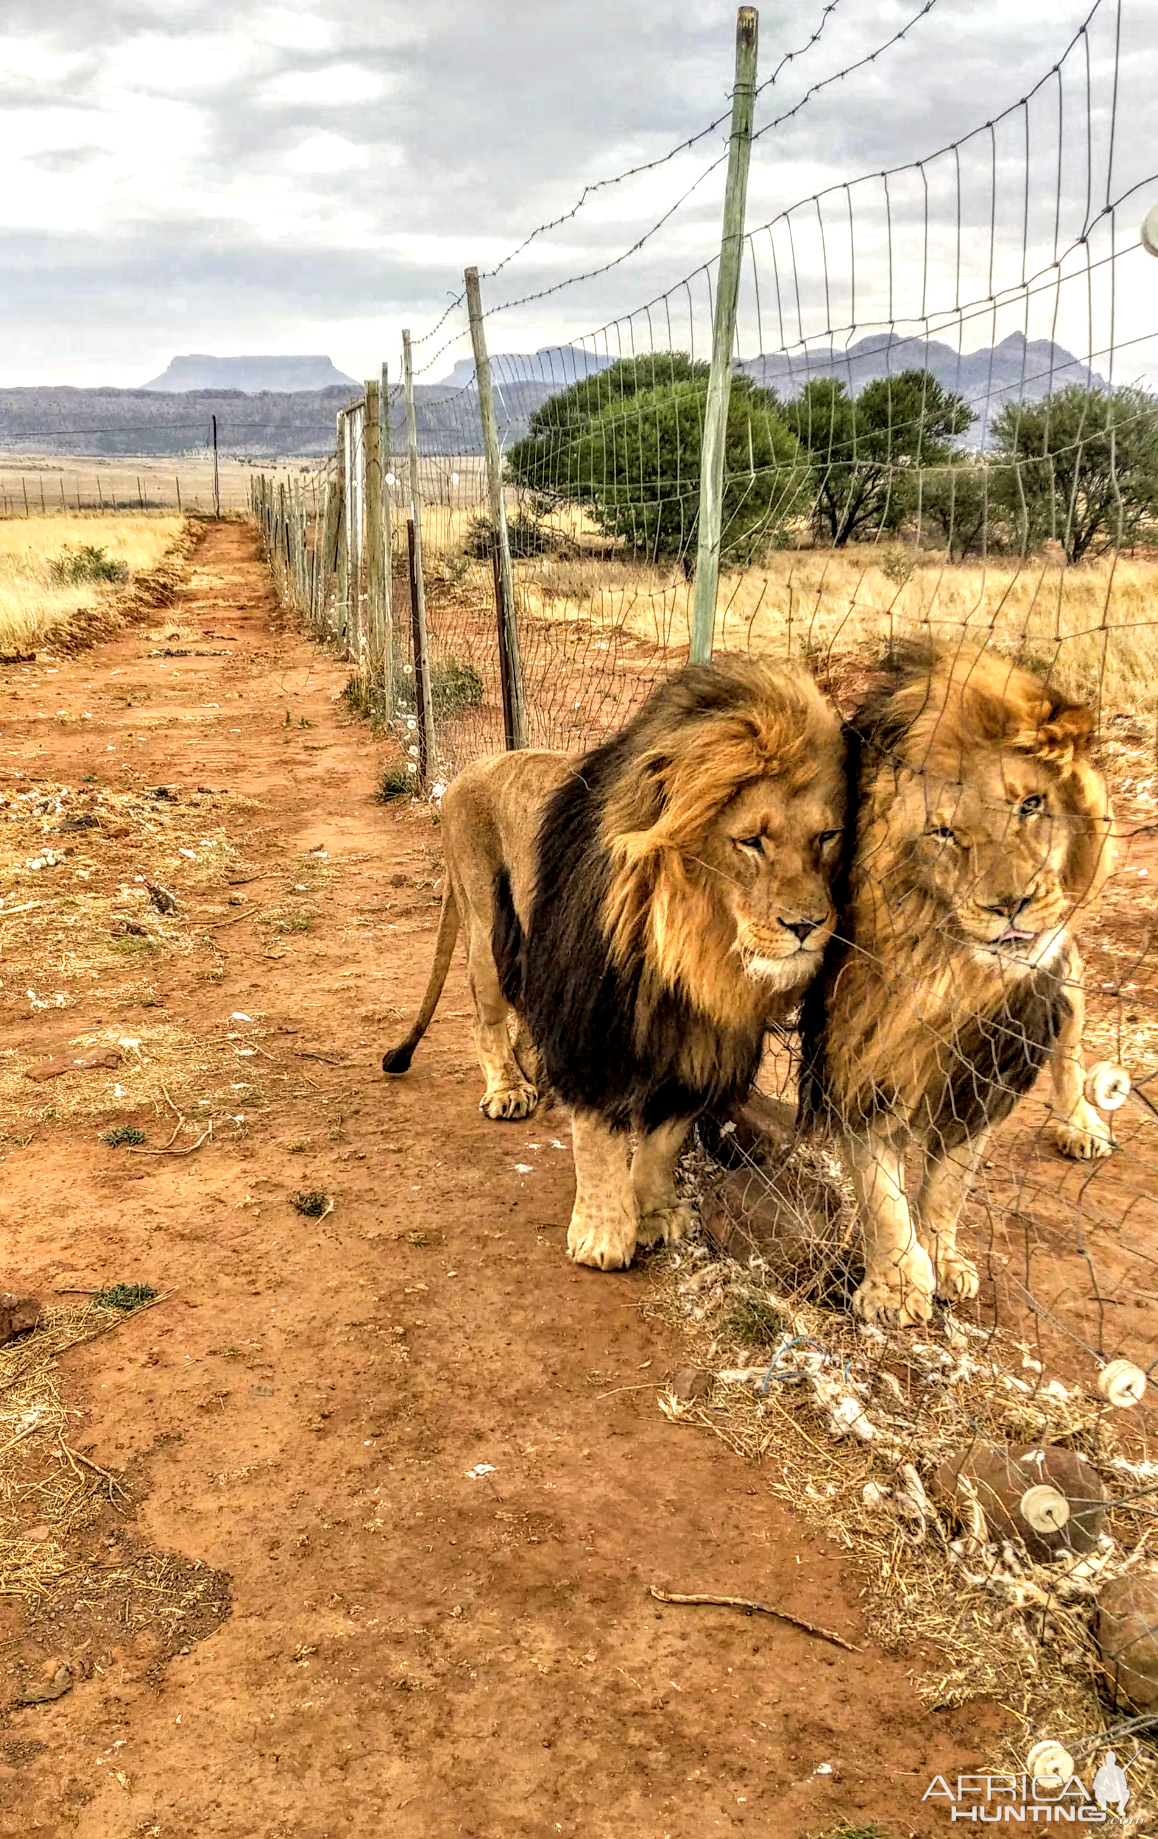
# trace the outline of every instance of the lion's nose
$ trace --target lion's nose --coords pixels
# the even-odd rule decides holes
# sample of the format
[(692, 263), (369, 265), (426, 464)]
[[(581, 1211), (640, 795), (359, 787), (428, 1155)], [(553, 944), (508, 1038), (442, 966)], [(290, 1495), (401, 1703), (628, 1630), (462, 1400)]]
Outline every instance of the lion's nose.
[(805, 918), (794, 922), (788, 922), (781, 919), (780, 924), (797, 937), (798, 941), (803, 944), (814, 930), (822, 923), (817, 919)]
[(1004, 900), (985, 906), (985, 910), (997, 916), (1012, 919), (1022, 912), (1030, 903), (1032, 896), (1028, 894), (1019, 897), (1011, 895)]

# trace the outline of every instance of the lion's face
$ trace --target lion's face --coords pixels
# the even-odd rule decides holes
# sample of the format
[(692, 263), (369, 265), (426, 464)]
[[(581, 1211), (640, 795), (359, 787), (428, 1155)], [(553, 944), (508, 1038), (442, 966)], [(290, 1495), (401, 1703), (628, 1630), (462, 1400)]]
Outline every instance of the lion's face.
[[(957, 780), (931, 770), (901, 773), (888, 827), (899, 850), (894, 860), (901, 879), (930, 902), (933, 925), (942, 938), (965, 945), (975, 957), (1016, 971), (1045, 964), (1064, 943), (1064, 931), (1072, 903), (1065, 890), (1064, 873), (1072, 842), (1072, 814), (1066, 810), (1060, 773), (1045, 761), (1013, 752), (978, 749)], [(861, 860), (872, 873), (872, 840)], [(887, 877), (881, 878), (886, 901), (891, 899)]]
[(804, 987), (815, 974), (836, 922), (830, 888), (841, 836), (842, 808), (841, 787), (834, 772), (799, 790), (777, 779), (759, 780), (740, 791), (722, 813), (708, 841), (704, 860), (715, 870), (715, 894), (729, 917), (735, 949), (747, 976), (778, 992)]

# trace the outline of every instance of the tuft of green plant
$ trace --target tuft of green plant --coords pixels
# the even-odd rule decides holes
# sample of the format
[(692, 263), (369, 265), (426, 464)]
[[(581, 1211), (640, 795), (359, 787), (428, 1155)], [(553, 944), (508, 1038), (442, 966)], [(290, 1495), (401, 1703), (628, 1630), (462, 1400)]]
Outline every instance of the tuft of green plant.
[(332, 1204), (329, 1196), (323, 1190), (310, 1190), (291, 1195), (291, 1203), (297, 1212), (307, 1218), (318, 1219), (326, 1214)]
[(746, 1346), (757, 1348), (771, 1347), (781, 1338), (785, 1328), (785, 1318), (779, 1307), (758, 1293), (750, 1292), (737, 1300), (730, 1314), (727, 1325), (729, 1331), (736, 1341)]
[(394, 763), (384, 767), (380, 778), (376, 796), (377, 802), (386, 804), (411, 795), (415, 785), (415, 777), (406, 766)]
[(277, 929), (283, 933), (303, 933), (309, 930), (310, 916), (304, 913), (295, 913), (283, 917), (277, 921)]
[(134, 955), (155, 953), (160, 950), (160, 945), (151, 935), (123, 933), (113, 937), (109, 942), (111, 949), (123, 955)]
[(883, 551), (879, 563), (881, 571), (889, 581), (898, 586), (903, 586), (909, 579), (913, 571), (911, 561), (905, 550), (898, 545), (891, 545)]
[(146, 1133), (134, 1126), (120, 1125), (112, 1128), (101, 1135), (99, 1141), (110, 1147), (115, 1148), (125, 1145), (137, 1146), (145, 1144), (147, 1140)]
[(120, 1310), (127, 1313), (138, 1309), (155, 1299), (158, 1293), (155, 1287), (149, 1284), (134, 1284), (118, 1283), (100, 1290), (91, 1299), (93, 1306)]
[[(472, 663), (452, 656), (433, 665), (430, 670), (430, 683), (432, 710), (436, 720), (449, 720), (468, 709), (480, 707), (485, 699), (485, 688), (481, 675)], [(413, 713), (416, 706), (415, 678), (411, 675), (402, 678), (397, 687), (397, 705), (402, 713)]]
[(284, 717), (283, 726), (287, 728), (291, 727), (293, 725), (291, 715), (289, 710), (286, 710)]
[(81, 544), (75, 549), (66, 544), (58, 555), (49, 562), (51, 578), (62, 584), (75, 585), (89, 582), (105, 584), (123, 584), (128, 581), (131, 572), (127, 563), (120, 559), (109, 556), (104, 547), (91, 544)]

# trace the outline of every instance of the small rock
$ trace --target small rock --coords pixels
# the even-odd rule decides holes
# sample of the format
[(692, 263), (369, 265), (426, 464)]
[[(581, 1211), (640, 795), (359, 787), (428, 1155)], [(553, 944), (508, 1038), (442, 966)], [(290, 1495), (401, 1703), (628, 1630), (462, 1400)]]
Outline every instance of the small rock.
[(0, 1292), (0, 1345), (6, 1344), (19, 1335), (36, 1327), (40, 1314), (40, 1304), (33, 1296), (4, 1292)]
[(1141, 1713), (1158, 1712), (1158, 1572), (1128, 1572), (1109, 1581), (1100, 1594), (1096, 1632), (1103, 1666), (1114, 1702), (1122, 1699)]
[(31, 1685), (16, 1697), (14, 1703), (16, 1707), (30, 1706), (53, 1701), (65, 1695), (73, 1685), (73, 1675), (67, 1666), (62, 1665), (57, 1668), (52, 1677), (37, 1685)]
[[(1074, 1450), (1052, 1445), (1002, 1447), (980, 1442), (966, 1452), (948, 1456), (934, 1474), (931, 1492), (937, 1501), (948, 1506), (956, 1503), (956, 1477), (961, 1473), (972, 1482), (992, 1536), (1020, 1540), (1033, 1560), (1048, 1561), (1068, 1551), (1087, 1553), (1096, 1545), (1105, 1513), (1100, 1480), (1092, 1466)], [(1054, 1530), (1034, 1529), (1021, 1513), (1021, 1502), (1030, 1489), (1047, 1485), (1055, 1489), (1069, 1502), (1069, 1518)]]
[(710, 1392), (713, 1382), (713, 1375), (705, 1370), (693, 1368), (684, 1368), (677, 1371), (670, 1383), (668, 1389), (672, 1396), (681, 1402), (692, 1402), (705, 1396)]

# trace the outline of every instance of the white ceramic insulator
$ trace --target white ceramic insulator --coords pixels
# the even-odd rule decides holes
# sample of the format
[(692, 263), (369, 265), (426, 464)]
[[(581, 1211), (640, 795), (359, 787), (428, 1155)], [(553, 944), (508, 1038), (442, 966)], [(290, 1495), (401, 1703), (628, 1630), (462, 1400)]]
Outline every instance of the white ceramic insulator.
[(1098, 1109), (1109, 1112), (1117, 1112), (1126, 1102), (1131, 1092), (1131, 1082), (1129, 1072), (1118, 1063), (1104, 1061), (1096, 1064), (1088, 1070), (1083, 1091), (1087, 1101)]
[(1048, 1534), (1060, 1531), (1070, 1518), (1070, 1503), (1064, 1494), (1047, 1482), (1030, 1487), (1022, 1496), (1019, 1505), (1020, 1516), (1038, 1534)]
[(1141, 229), (1141, 238), (1144, 248), (1153, 256), (1158, 257), (1158, 204), (1154, 204), (1145, 216)]
[(1060, 1788), (1066, 1785), (1074, 1775), (1074, 1760), (1061, 1743), (1055, 1740), (1042, 1740), (1032, 1747), (1027, 1757), (1027, 1772), (1044, 1788)]
[(1125, 1359), (1117, 1359), (1108, 1363), (1099, 1374), (1096, 1383), (1097, 1389), (1103, 1398), (1116, 1407), (1128, 1408), (1138, 1404), (1145, 1395), (1147, 1382), (1145, 1372), (1134, 1363)]

